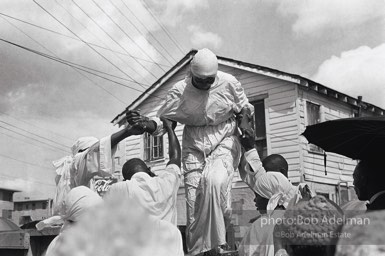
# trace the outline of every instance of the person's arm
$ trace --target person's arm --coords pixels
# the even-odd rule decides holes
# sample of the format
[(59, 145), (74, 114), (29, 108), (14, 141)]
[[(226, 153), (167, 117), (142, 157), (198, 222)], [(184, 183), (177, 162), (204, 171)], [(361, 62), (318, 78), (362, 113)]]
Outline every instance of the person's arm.
[(145, 132), (147, 132), (151, 134), (155, 131), (157, 130), (157, 123), (153, 120), (152, 120), (147, 117), (140, 114), (139, 111), (133, 110), (129, 110), (128, 112), (127, 110), (126, 117), (128, 122), (130, 126), (136, 125), (136, 124), (141, 126)]
[(119, 142), (128, 137), (134, 135), (138, 135), (142, 134), (147, 130), (139, 124), (137, 123), (133, 123), (133, 125), (127, 127), (111, 135), (111, 148), (114, 148)]
[(172, 164), (176, 164), (180, 169), (181, 165), (181, 150), (179, 141), (174, 131), (177, 123), (168, 119), (164, 118), (161, 118), (162, 122), (163, 122), (163, 126), (167, 132), (168, 136), (169, 146), (169, 159), (170, 159), (167, 165)]

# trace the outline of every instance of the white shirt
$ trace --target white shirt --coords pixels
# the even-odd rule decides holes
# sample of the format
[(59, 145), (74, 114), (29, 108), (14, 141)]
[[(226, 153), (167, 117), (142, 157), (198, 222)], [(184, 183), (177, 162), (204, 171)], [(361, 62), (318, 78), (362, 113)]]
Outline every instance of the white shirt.
[(171, 164), (166, 166), (165, 170), (159, 173), (159, 176), (151, 177), (146, 173), (142, 172), (134, 174), (130, 180), (113, 184), (110, 189), (107, 196), (112, 196), (116, 195), (125, 198), (137, 201), (151, 216), (154, 216), (160, 219), (166, 220), (176, 225), (177, 223), (177, 216), (176, 205), (177, 191), (180, 184), (181, 170), (176, 164)]

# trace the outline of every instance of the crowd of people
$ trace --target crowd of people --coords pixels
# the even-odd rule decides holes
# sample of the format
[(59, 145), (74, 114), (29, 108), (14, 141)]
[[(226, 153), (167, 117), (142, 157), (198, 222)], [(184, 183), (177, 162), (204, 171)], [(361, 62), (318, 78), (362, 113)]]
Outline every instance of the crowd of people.
[[(385, 209), (385, 173), (381, 171), (380, 159), (366, 159), (359, 161), (353, 176), (354, 184), (359, 201), (354, 204), (341, 207), (324, 197), (316, 194), (305, 184), (293, 185), (288, 179), (288, 162), (280, 155), (271, 155), (261, 160), (256, 148), (252, 119), (254, 109), (248, 100), (239, 81), (233, 76), (218, 70), (218, 61), (216, 55), (206, 48), (197, 52), (191, 62), (189, 71), (185, 79), (176, 83), (168, 93), (155, 118), (149, 118), (136, 111), (128, 111), (126, 117), (128, 125), (120, 131), (100, 140), (90, 137), (80, 138), (72, 148), (73, 155), (53, 162), (57, 169), (55, 205), (54, 212), (58, 216), (42, 221), (40, 228), (58, 221), (64, 223), (60, 233), (52, 242), (46, 252), (46, 256), (57, 255), (176, 255), (234, 255), (247, 256), (266, 255), (270, 256), (297, 255), (376, 255), (385, 254), (384, 239), (381, 235), (385, 213), (379, 210)], [(165, 169), (154, 174), (142, 159), (137, 158), (129, 159), (124, 165), (122, 171), (124, 181), (113, 184), (103, 199), (90, 189), (93, 176), (110, 176), (114, 172), (112, 162), (115, 147), (122, 140), (133, 135), (146, 133), (154, 136), (168, 135), (169, 160)], [(259, 215), (253, 221), (237, 248), (230, 248), (226, 240), (226, 231), (231, 219), (231, 191), (233, 175), (236, 170), (255, 195), (255, 202)], [(187, 213), (186, 245), (187, 251), (183, 249), (182, 236), (177, 227), (177, 193), (182, 177), (184, 181)], [(175, 133), (177, 123), (184, 124), (182, 149)], [(362, 201), (369, 201), (366, 207)]]

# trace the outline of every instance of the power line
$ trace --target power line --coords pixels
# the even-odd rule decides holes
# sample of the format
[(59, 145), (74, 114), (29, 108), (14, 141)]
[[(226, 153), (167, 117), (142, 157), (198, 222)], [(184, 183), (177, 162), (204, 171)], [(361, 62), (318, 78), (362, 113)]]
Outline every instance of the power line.
[[(55, 0), (58, 5), (63, 9), (75, 20), (85, 29), (91, 33), (94, 37), (98, 39), (107, 47), (104, 43), (96, 34), (91, 31), (84, 25), (74, 16), (72, 15), (70, 11), (69, 11), (62, 5), (56, 0)], [(115, 53), (113, 54), (120, 59), (123, 62), (133, 71), (136, 72), (131, 67), (125, 60)], [(146, 89), (146, 87), (142, 86), (138, 81), (131, 76), (128, 77), (133, 81), (134, 81), (140, 85), (143, 89)]]
[(4, 42), (23, 49), (41, 56), (58, 62), (75, 68), (96, 76), (111, 82), (115, 83), (124, 87), (129, 88), (142, 93), (143, 91), (125, 84), (119, 82), (105, 77), (98, 74), (90, 71), (86, 69), (80, 68), (79, 65), (77, 66), (72, 65), (69, 63), (65, 61), (55, 57), (32, 49), (15, 43), (9, 41), (4, 39), (0, 38), (0, 41), (2, 41)]
[[(114, 95), (103, 87), (99, 85), (95, 82), (93, 81), (84, 74), (80, 72), (80, 71), (73, 67), (71, 67), (74, 71), (81, 75), (93, 83), (98, 87), (103, 90), (108, 94), (110, 95), (125, 105), (127, 104), (121, 100)], [(2, 19), (4, 19), (11, 25), (14, 27), (29, 38), (46, 50), (52, 54), (53, 54), (56, 56), (53, 52), (48, 49), (43, 45), (34, 39), (22, 30), (15, 25), (13, 24), (9, 21), (4, 18)], [(62, 135), (61, 137), (63, 137)]]
[[(0, 15), (5, 16), (11, 19), (21, 22), (40, 29), (56, 34), (61, 36), (66, 37), (70, 39), (78, 41), (83, 42), (83, 41), (75, 37), (70, 36), (53, 30), (28, 22), (0, 12)], [(131, 58), (135, 59), (154, 64), (158, 64), (168, 68), (172, 66), (168, 65), (167, 65), (160, 63), (155, 63), (149, 60), (143, 59), (139, 57), (131, 55), (131, 54), (121, 52), (113, 50), (109, 48), (98, 45), (87, 41), (87, 43), (93, 46), (118, 54), (131, 57)]]
[(130, 13), (131, 15), (135, 17), (138, 22), (146, 29), (149, 34), (161, 47), (163, 49), (167, 52), (174, 61), (177, 61), (166, 49), (163, 45), (153, 34), (149, 28), (142, 22), (141, 21), (135, 14), (128, 6), (124, 1), (125, 0), (121, 0), (121, 1), (126, 8)]
[[(86, 12), (73, 0), (72, 1), (87, 17), (100, 29), (115, 43), (123, 50), (128, 54), (131, 56), (129, 52), (118, 42), (101, 26)], [(141, 63), (136, 59), (134, 58), (132, 59), (135, 61), (144, 69), (153, 77), (156, 78), (156, 76), (148, 69)]]
[(53, 134), (68, 140), (70, 141), (74, 141), (70, 138), (57, 133), (53, 132), (50, 130), (36, 125), (32, 123), (27, 122), (23, 120), (18, 119), (2, 111), (0, 111), (0, 113), (20, 122), (22, 122), (28, 125), (30, 125), (40, 129), (45, 130)]
[(112, 65), (124, 74), (129, 77), (129, 75), (113, 63), (109, 60), (103, 55), (100, 53), (93, 47), (85, 41), (75, 33), (63, 23), (59, 20), (47, 10), (42, 6), (34, 0), (32, 1), (35, 3), (43, 10), (53, 18), (64, 27), (74, 35), (78, 38), (90, 48), (96, 53)]
[[(119, 29), (121, 31), (139, 48), (143, 53), (153, 61), (155, 62), (150, 55), (148, 55), (146, 51), (134, 40), (133, 40), (131, 36), (126, 33), (116, 21), (114, 21), (108, 13), (104, 11), (104, 9), (99, 6), (94, 0), (91, 1), (109, 18)], [(166, 70), (161, 67), (160, 65), (157, 65), (161, 70), (165, 72)]]
[[(141, 34), (145, 39), (146, 35), (141, 32), (138, 28), (116, 5), (110, 0), (109, 1), (120, 14), (135, 28), (137, 32)], [(150, 35), (156, 40), (161, 47), (168, 55), (172, 60), (176, 62), (176, 58), (175, 60), (173, 57), (163, 46), (156, 38), (152, 36), (152, 32)], [(168, 63), (172, 65), (172, 64), (165, 55), (163, 55), (158, 49), (158, 51), (165, 60), (167, 60)], [(134, 17), (138, 20), (138, 19), (135, 14), (130, 11), (132, 10), (129, 10)], [(150, 41), (146, 40), (151, 44), (152, 45)], [(126, 8), (128, 8), (127, 5), (126, 6), (125, 4)], [(156, 47), (153, 44), (154, 48)]]
[(34, 133), (24, 129), (17, 126), (4, 121), (0, 120), (0, 122), (12, 127), (13, 127), (22, 131), (33, 135), (40, 138), (51, 142), (55, 144), (66, 148), (67, 149), (71, 147), (66, 145), (65, 145), (58, 142), (52, 140), (40, 135)]
[[(18, 140), (31, 145), (42, 148), (42, 146), (40, 145), (35, 144), (28, 141), (24, 140), (21, 139), (5, 133), (1, 132), (0, 133), (1, 134), (2, 134), (13, 139)], [(45, 146), (44, 147), (44, 148), (52, 150), (54, 148), (49, 148)], [(3, 127), (0, 126), (2, 129)]]
[(175, 44), (182, 54), (184, 54), (184, 52), (173, 37), (172, 36), (168, 30), (164, 27), (158, 19), (152, 12), (144, 0), (142, 0), (140, 1), (144, 4), (143, 5), (150, 15), (151, 15), (161, 28), (166, 34), (174, 44)]
[(0, 124), (0, 128), (2, 128), (11, 132), (15, 133), (19, 135), (27, 138), (31, 140), (33, 140), (46, 145), (58, 150), (59, 150), (68, 154), (69, 152), (70, 154), (69, 150), (65, 150), (61, 148), (55, 146), (47, 143), (43, 141), (41, 141), (37, 139), (32, 137), (28, 137), (27, 135), (23, 134), (8, 128), (1, 125)]
[(47, 169), (51, 170), (53, 169), (45, 166), (44, 166), (29, 162), (14, 158), (0, 153), (0, 157), (1, 156), (5, 158), (11, 159), (15, 161), (29, 165), (38, 167)]

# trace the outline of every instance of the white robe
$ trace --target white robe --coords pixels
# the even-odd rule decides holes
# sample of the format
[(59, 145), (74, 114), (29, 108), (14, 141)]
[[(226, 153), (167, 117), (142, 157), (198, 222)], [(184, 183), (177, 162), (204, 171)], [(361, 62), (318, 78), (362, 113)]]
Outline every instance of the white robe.
[(134, 200), (147, 211), (150, 215), (170, 222), (176, 225), (177, 223), (177, 213), (176, 209), (177, 193), (180, 184), (181, 170), (176, 164), (171, 164), (166, 166), (165, 170), (158, 173), (158, 175), (154, 177), (150, 177), (147, 173), (141, 172), (134, 174), (130, 180), (113, 184), (107, 194), (108, 197), (119, 197), (127, 201)]
[(284, 214), (284, 210), (275, 210), (270, 216), (266, 215), (263, 215), (252, 223), (251, 227), (248, 230), (244, 236), (238, 248), (239, 256), (274, 256), (274, 229), (276, 221), (282, 218)]
[[(176, 83), (166, 96), (166, 100), (157, 113), (157, 117), (164, 117), (184, 124), (182, 148), (182, 158), (185, 177), (185, 182), (187, 205), (187, 245), (192, 256), (207, 251), (226, 243), (226, 233), (225, 220), (230, 218), (231, 207), (230, 200), (231, 181), (240, 159), (240, 145), (235, 114), (240, 113), (243, 108), (248, 108), (253, 114), (253, 107), (249, 102), (239, 81), (233, 75), (218, 71), (215, 81), (209, 90), (199, 90), (192, 85), (190, 76)], [(157, 131), (153, 134), (156, 136), (164, 133), (161, 122), (156, 117)]]

